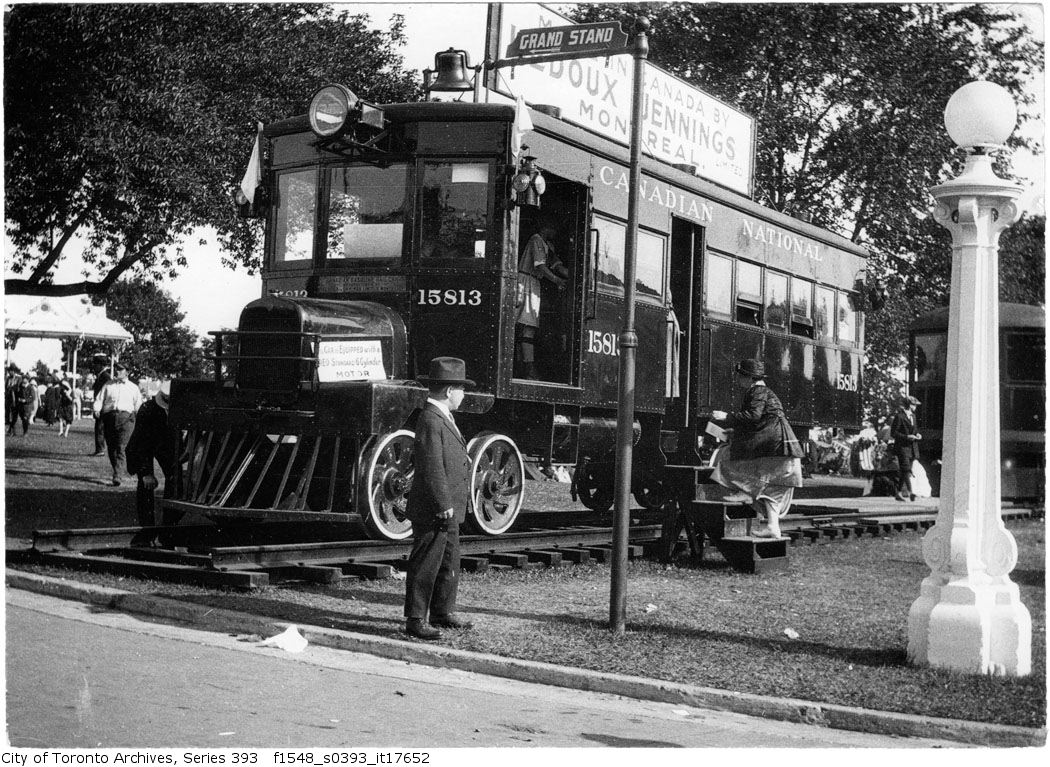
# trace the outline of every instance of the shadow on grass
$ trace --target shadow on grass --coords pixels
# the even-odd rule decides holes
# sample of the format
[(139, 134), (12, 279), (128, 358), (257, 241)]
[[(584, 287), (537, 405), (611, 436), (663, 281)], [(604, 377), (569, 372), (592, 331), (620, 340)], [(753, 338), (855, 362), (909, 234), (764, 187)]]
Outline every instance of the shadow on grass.
[(30, 489), (10, 488), (6, 489), (5, 515), (7, 536), (15, 538), (29, 538), (34, 530), (119, 526), (136, 524), (134, 487), (126, 483), (123, 487), (104, 490)]
[[(31, 471), (15, 469), (7, 469), (5, 474), (12, 475), (46, 477), (69, 480), (80, 482), (91, 485), (111, 486), (109, 479), (97, 476), (87, 476), (80, 474), (66, 474), (54, 472), (38, 471)], [(10, 493), (18, 491), (14, 489), (7, 492)], [(132, 481), (129, 477), (128, 482)]]
[(1031, 569), (1014, 569), (1009, 575), (1011, 580), (1018, 585), (1031, 587), (1045, 589), (1045, 570)]
[[(400, 638), (403, 621), (399, 611), (395, 616), (375, 616), (363, 614), (362, 607), (369, 604), (400, 607), (404, 602), (403, 595), (386, 593), (354, 591), (356, 608), (348, 611), (329, 610), (246, 594), (233, 596), (190, 595), (180, 596), (178, 600), (205, 606), (227, 608), (284, 621), (377, 635)], [(810, 657), (820, 656), (849, 664), (878, 667), (906, 665), (906, 653), (898, 648), (850, 648), (805, 641), (768, 639), (734, 633), (651, 624), (628, 626), (628, 633), (643, 641), (649, 636), (658, 634), (686, 645), (702, 642), (713, 642), (738, 645), (746, 651), (756, 651), (772, 655)], [(531, 613), (471, 606), (462, 606), (462, 611), (471, 615), (481, 615), (542, 622), (553, 626), (605, 632), (608, 627), (604, 620), (569, 614)]]

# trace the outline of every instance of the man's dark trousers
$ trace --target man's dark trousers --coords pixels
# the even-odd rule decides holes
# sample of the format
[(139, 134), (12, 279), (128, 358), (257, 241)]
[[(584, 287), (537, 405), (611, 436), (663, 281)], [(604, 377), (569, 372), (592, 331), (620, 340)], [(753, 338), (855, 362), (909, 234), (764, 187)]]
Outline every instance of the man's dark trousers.
[(408, 564), (406, 588), (405, 615), (407, 619), (427, 620), (428, 612), (430, 619), (447, 616), (455, 612), (455, 603), (459, 574), (459, 525), (453, 520), (434, 520), (413, 522), (414, 542)]
[(132, 433), (134, 425), (134, 414), (123, 411), (109, 411), (102, 413), (101, 417), (109, 459), (113, 468), (114, 478), (118, 477), (119, 470), (125, 466), (125, 447)]
[(104, 433), (103, 421), (100, 416), (96, 416), (94, 419), (95, 452), (95, 454), (101, 454), (106, 448)]
[[(164, 521), (158, 521), (156, 517), (156, 490), (147, 488), (144, 483), (144, 475), (138, 475), (136, 498), (136, 506), (139, 525), (143, 527), (150, 527), (160, 524), (169, 524)], [(167, 499), (173, 497), (174, 477), (164, 477), (163, 497)], [(170, 516), (166, 511), (164, 516), (166, 520)]]

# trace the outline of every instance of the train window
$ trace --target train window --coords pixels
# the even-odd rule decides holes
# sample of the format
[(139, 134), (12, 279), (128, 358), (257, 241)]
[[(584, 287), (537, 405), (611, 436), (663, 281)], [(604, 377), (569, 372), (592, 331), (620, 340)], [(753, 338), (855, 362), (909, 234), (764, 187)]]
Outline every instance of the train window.
[(768, 326), (774, 329), (786, 331), (789, 317), (788, 308), (788, 276), (767, 270), (765, 285), (765, 319)]
[(741, 261), (737, 261), (737, 280), (736, 321), (746, 324), (758, 326), (762, 326), (762, 307), (761, 268), (757, 265)]
[(849, 304), (849, 296), (844, 293), (839, 293), (839, 325), (838, 329), (839, 335), (839, 344), (853, 344), (857, 339), (857, 312), (855, 312), (853, 306)]
[(313, 252), (316, 206), (317, 174), (316, 168), (279, 174), (275, 207), (274, 261), (278, 262), (311, 260)]
[(638, 230), (638, 252), (636, 262), (636, 290), (639, 297), (646, 296), (662, 300), (664, 293), (664, 254), (666, 238), (649, 232)]
[(379, 258), (400, 258), (403, 250), (403, 236), (407, 190), (408, 165), (396, 164), (386, 168), (368, 166), (336, 168), (329, 171), (330, 191), (328, 207), (328, 230), (326, 256), (328, 260), (352, 258), (370, 259)]
[(815, 337), (820, 340), (831, 340), (834, 336), (834, 328), (832, 321), (834, 316), (835, 300), (834, 291), (817, 285), (815, 289), (814, 318)]
[(857, 314), (852, 307), (848, 296), (844, 293), (840, 293), (838, 297), (838, 325), (837, 330), (839, 343), (844, 344), (851, 344), (856, 341)]
[(791, 288), (791, 324), (790, 333), (813, 339), (814, 333), (812, 314), (812, 301), (813, 283), (793, 277)]
[(1040, 388), (1014, 388), (1008, 390), (1008, 407), (1001, 417), (1001, 428), (1011, 430), (1042, 431), (1045, 427), (1045, 392)]
[(704, 306), (706, 313), (719, 314), (729, 317), (732, 313), (732, 294), (733, 260), (725, 257), (709, 254), (706, 266), (706, 275), (704, 293)]
[(489, 235), (489, 175), (490, 165), (486, 163), (450, 162), (424, 162), (421, 184), (421, 228), (420, 257), (426, 259), (484, 259)]
[(598, 232), (598, 253), (597, 276), (599, 284), (614, 287), (622, 290), (623, 284), (624, 257), (626, 234), (626, 227), (621, 223), (595, 217), (594, 225)]
[(1041, 334), (1021, 333), (1006, 333), (1005, 337), (1006, 357), (1006, 376), (1009, 381), (1022, 381), (1041, 382), (1045, 380), (1045, 336)]
[[(597, 272), (599, 284), (622, 291), (623, 285), (624, 258), (626, 246), (626, 228), (624, 224), (595, 216), (594, 225), (599, 233), (599, 247)], [(637, 298), (648, 297), (662, 299), (664, 292), (664, 251), (666, 238), (640, 229), (638, 235), (638, 250), (635, 269)]]
[(914, 338), (914, 356), (912, 368), (915, 382), (919, 383), (928, 382), (941, 382), (945, 381), (946, 372), (947, 336), (944, 332), (933, 334), (916, 334)]

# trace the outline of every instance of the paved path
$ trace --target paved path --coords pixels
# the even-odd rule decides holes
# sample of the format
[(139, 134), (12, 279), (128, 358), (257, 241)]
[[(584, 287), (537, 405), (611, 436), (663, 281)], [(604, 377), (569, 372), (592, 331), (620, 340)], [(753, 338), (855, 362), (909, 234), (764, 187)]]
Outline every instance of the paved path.
[(507, 680), (455, 670), (433, 668), (313, 645), (297, 655), (257, 645), (258, 637), (233, 636), (152, 622), (146, 619), (17, 589), (7, 589), (7, 733), (12, 746), (45, 747), (459, 747), (887, 747), (958, 746), (952, 743), (849, 732)]

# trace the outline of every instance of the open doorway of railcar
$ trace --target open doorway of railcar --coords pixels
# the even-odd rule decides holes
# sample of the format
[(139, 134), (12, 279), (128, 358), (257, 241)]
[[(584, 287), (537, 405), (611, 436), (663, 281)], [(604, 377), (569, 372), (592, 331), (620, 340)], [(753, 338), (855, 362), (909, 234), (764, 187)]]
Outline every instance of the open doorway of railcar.
[[(531, 238), (545, 227), (551, 227), (548, 231), (550, 249), (549, 266), (562, 265), (556, 272), (564, 281), (563, 286), (545, 277), (538, 280), (539, 298), (538, 327), (530, 327), (521, 322), (517, 322), (514, 377), (566, 385), (578, 385), (580, 350), (580, 332), (583, 290), (586, 280), (586, 227), (587, 191), (585, 187), (552, 174), (545, 174), (546, 188), (538, 206), (522, 206), (520, 210), (518, 241), (519, 264)], [(531, 365), (526, 360), (522, 347), (531, 340)], [(519, 303), (526, 286), (523, 281), (519, 286)]]

